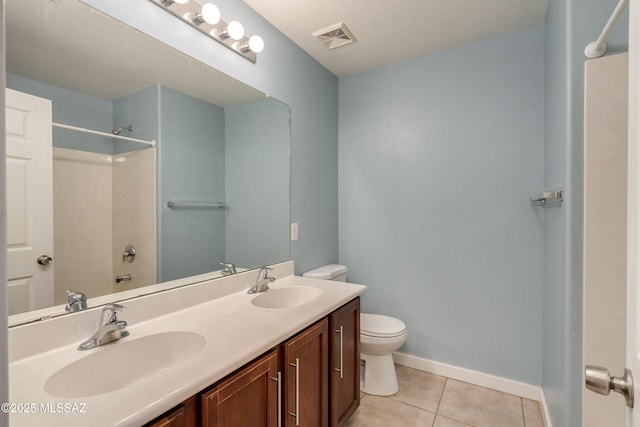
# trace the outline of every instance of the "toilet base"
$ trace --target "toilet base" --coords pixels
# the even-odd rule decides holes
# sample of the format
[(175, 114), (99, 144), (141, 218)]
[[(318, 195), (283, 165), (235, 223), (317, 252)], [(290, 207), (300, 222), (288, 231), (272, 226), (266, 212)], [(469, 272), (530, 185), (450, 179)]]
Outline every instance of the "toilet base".
[(399, 388), (396, 374), (395, 367), (391, 353), (380, 355), (370, 355), (362, 353), (359, 355), (365, 363), (364, 370), (364, 378), (361, 384), (361, 391), (367, 394), (382, 396), (388, 396), (397, 393)]

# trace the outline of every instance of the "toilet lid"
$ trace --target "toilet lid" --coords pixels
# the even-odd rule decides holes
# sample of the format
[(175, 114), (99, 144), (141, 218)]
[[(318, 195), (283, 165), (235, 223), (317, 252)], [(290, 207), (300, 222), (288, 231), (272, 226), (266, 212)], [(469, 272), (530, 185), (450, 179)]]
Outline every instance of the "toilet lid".
[(360, 320), (360, 324), (361, 334), (369, 336), (382, 337), (393, 337), (401, 335), (406, 332), (406, 327), (404, 323), (398, 319), (388, 316), (373, 314), (361, 313)]

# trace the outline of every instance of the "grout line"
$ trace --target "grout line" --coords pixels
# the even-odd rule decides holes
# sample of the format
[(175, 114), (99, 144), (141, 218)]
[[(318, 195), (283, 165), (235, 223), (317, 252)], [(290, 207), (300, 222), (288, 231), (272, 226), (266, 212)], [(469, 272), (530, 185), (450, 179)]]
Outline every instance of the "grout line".
[(424, 408), (399, 400), (391, 399), (389, 397), (385, 397), (388, 399), (392, 402), (401, 404), (418, 409), (422, 411), (431, 413), (435, 415), (436, 413), (430, 411)]
[(523, 426), (526, 427), (526, 420), (524, 410), (524, 404), (523, 399), (524, 398), (520, 397), (521, 409), (522, 414)]
[[(439, 415), (440, 417), (453, 421), (457, 423), (462, 424), (466, 427), (477, 427), (477, 425), (473, 424), (469, 424), (469, 423), (458, 420), (457, 419), (442, 415)], [(435, 425), (435, 421), (434, 419), (434, 423)]]
[(446, 386), (449, 380), (449, 378), (445, 377), (445, 381), (443, 385), (442, 391), (440, 394), (440, 395), (436, 409), (436, 417), (437, 415), (444, 395), (445, 389), (446, 391)]

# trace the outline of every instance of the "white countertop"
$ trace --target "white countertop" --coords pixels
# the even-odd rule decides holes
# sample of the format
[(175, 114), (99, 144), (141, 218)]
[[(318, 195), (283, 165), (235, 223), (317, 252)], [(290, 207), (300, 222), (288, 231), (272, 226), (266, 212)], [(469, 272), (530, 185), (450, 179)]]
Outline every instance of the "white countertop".
[[(367, 286), (292, 276), (286, 276), (271, 284), (272, 289), (303, 285), (318, 288), (323, 292), (312, 302), (289, 308), (271, 309), (256, 307), (250, 301), (257, 295), (248, 295), (245, 289), (196, 305), (137, 323), (129, 322), (130, 336), (119, 341), (87, 351), (77, 351), (78, 344), (88, 337), (34, 354), (14, 357), (9, 366), (10, 402), (16, 411), (23, 409), (18, 405), (27, 404), (36, 409), (34, 413), (10, 413), (10, 426), (124, 426), (144, 424), (219, 380), (364, 292)], [(137, 338), (168, 331), (190, 331), (198, 333), (207, 339), (203, 349), (188, 359), (118, 390), (85, 398), (61, 398), (50, 395), (44, 390), (45, 381), (59, 369), (94, 352), (99, 352)], [(113, 360), (114, 371), (127, 364), (128, 360)], [(43, 411), (45, 404), (50, 404), (48, 408), (61, 407), (61, 412)], [(122, 320), (128, 320), (127, 315), (134, 308), (130, 308), (121, 315)], [(110, 373), (96, 372), (96, 378)]]

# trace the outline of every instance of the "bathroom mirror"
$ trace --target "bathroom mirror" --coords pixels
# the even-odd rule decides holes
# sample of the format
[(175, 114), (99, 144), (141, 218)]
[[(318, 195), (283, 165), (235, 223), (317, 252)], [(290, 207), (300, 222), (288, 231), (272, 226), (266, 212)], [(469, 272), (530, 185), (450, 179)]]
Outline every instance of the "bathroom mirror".
[[(90, 306), (222, 276), (220, 262), (232, 262), (240, 271), (289, 260), (289, 107), (78, 1), (6, 0), (6, 36), (7, 88), (51, 100), (53, 160), (53, 244), (52, 252), (34, 250), (33, 254), (51, 256), (50, 264), (35, 266), (36, 273), (53, 269), (54, 280), (34, 280), (9, 276), (10, 326), (64, 313), (67, 288), (86, 293)], [(12, 249), (20, 252), (32, 243), (28, 234), (12, 242), (12, 202), (9, 198), (9, 271), (11, 276)], [(35, 222), (34, 218), (14, 213), (19, 222)], [(155, 147), (125, 138), (155, 142)], [(18, 188), (8, 176), (8, 189)], [(44, 296), (35, 296), (44, 287)], [(202, 43), (213, 42), (203, 36)]]

